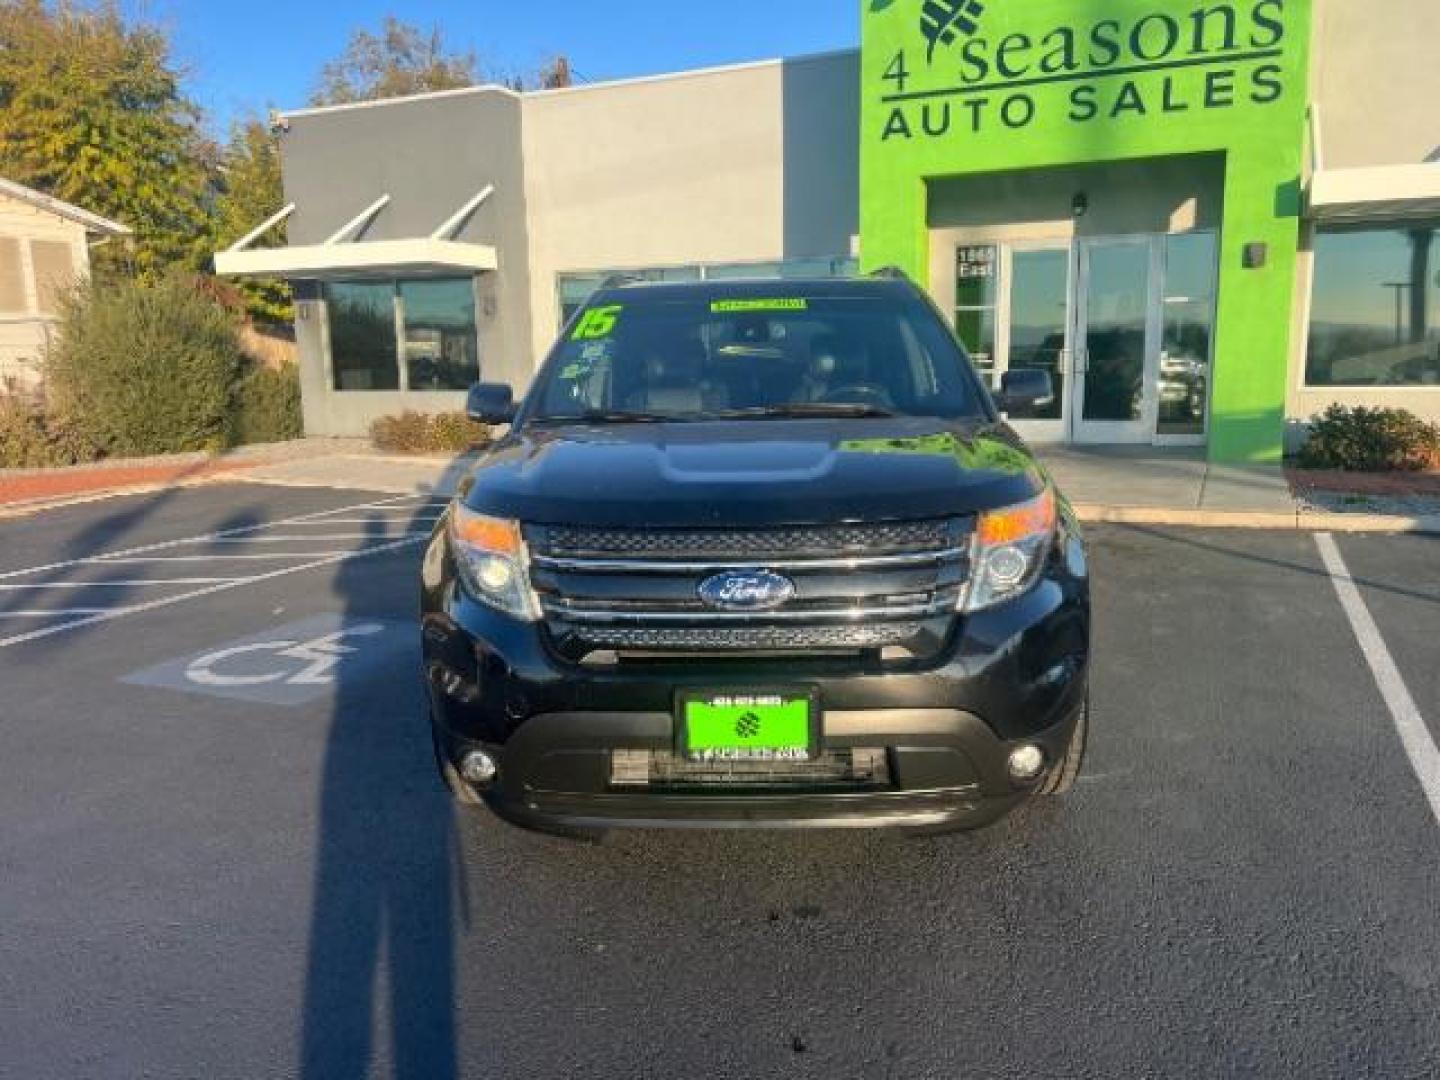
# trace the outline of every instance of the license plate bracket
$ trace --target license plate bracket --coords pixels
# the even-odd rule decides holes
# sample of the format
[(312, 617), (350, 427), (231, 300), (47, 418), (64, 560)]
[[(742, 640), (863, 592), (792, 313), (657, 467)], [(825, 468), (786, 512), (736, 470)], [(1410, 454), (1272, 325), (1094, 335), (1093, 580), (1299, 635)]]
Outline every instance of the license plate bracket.
[(677, 753), (684, 758), (694, 761), (811, 761), (818, 756), (821, 738), (821, 715), (817, 693), (812, 689), (790, 689), (770, 690), (682, 691), (677, 695), (676, 716)]

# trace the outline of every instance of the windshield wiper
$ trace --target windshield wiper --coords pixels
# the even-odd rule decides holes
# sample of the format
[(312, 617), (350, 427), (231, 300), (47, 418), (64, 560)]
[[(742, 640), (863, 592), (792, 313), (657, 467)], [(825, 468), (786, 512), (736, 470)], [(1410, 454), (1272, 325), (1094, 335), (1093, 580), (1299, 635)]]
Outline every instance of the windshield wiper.
[(531, 423), (550, 424), (650, 424), (686, 422), (690, 417), (669, 415), (640, 411), (592, 409), (581, 413), (568, 415), (562, 414), (554, 414), (538, 416), (532, 419)]
[(707, 414), (707, 418), (720, 419), (747, 419), (751, 418), (772, 419), (835, 418), (890, 418), (900, 415), (893, 410), (875, 404), (830, 402), (814, 402), (810, 403), (794, 403), (719, 411)]

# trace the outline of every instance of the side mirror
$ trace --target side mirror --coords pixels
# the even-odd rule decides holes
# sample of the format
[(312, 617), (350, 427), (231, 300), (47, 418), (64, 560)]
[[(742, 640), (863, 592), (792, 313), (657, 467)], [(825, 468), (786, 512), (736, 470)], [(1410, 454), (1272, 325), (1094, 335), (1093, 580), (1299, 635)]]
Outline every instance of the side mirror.
[(517, 411), (513, 389), (508, 384), (480, 382), (473, 385), (468, 394), (466, 412), (469, 419), (476, 422), (490, 425), (511, 423)]
[(1054, 391), (1050, 373), (1046, 370), (1021, 368), (1008, 371), (1002, 375), (998, 404), (1002, 411), (1015, 418), (1027, 418), (1054, 403)]

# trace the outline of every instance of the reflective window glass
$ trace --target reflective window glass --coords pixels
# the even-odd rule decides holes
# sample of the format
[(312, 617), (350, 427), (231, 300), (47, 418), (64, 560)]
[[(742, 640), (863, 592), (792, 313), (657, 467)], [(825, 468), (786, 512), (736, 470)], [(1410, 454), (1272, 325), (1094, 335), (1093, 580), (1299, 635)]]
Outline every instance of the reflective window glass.
[(1381, 386), (1440, 385), (1440, 223), (1430, 222), (1373, 229), (1320, 232), (1315, 236), (1313, 289), (1306, 367), (1306, 383), (1317, 386)]
[(388, 282), (334, 282), (327, 287), (331, 352), (335, 389), (341, 391), (369, 391), (398, 390), (400, 385), (396, 329), (395, 284)]
[(402, 281), (398, 285), (404, 331), (404, 353), (410, 390), (466, 390), (480, 378), (478, 339), (476, 328), (474, 287), (471, 278)]

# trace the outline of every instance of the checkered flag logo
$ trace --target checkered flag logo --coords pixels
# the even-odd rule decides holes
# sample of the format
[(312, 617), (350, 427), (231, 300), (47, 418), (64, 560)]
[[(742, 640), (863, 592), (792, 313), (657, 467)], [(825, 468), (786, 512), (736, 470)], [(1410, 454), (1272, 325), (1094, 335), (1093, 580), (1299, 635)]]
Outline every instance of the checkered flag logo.
[(927, 42), (927, 62), (933, 63), (934, 52), (942, 45), (949, 46), (961, 35), (969, 37), (978, 31), (978, 20), (985, 10), (983, 0), (926, 0), (921, 13), (921, 30)]
[(746, 712), (736, 723), (736, 735), (743, 739), (753, 739), (761, 733), (761, 719), (752, 712)]

